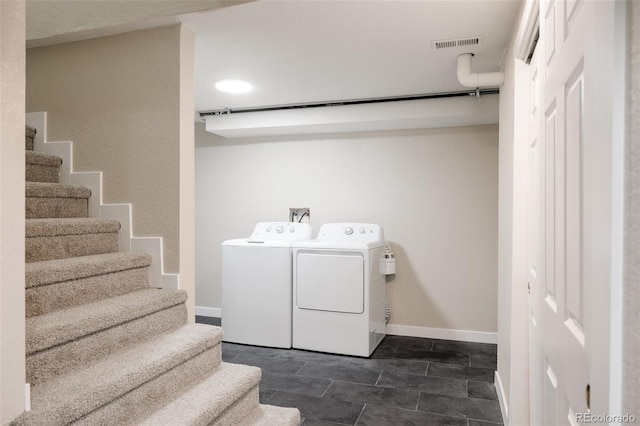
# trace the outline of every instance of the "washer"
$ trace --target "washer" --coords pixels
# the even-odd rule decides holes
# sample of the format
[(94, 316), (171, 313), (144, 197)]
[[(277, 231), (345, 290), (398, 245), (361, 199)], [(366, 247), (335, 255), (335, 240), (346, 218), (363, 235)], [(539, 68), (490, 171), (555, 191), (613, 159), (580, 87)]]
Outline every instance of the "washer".
[(222, 243), (222, 313), (221, 324), (224, 331), (223, 341), (261, 346), (284, 348), (291, 348), (292, 338), (292, 244), (301, 240), (311, 239), (312, 233), (311, 225), (305, 223), (274, 222), (263, 222), (257, 224), (250, 238), (227, 240)]
[(293, 348), (368, 357), (375, 349), (385, 336), (385, 277), (381, 269), (385, 245), (382, 227), (376, 224), (358, 223), (333, 223), (322, 225), (316, 239), (295, 243), (293, 250)]

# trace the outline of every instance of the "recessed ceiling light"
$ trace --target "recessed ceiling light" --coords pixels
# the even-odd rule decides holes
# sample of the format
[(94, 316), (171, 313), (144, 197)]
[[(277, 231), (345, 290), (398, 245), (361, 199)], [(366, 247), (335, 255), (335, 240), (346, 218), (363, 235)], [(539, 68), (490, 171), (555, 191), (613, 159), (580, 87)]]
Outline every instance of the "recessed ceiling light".
[(239, 80), (228, 79), (224, 79), (219, 81), (215, 83), (215, 88), (221, 91), (229, 93), (246, 93), (252, 89), (252, 85), (247, 82)]

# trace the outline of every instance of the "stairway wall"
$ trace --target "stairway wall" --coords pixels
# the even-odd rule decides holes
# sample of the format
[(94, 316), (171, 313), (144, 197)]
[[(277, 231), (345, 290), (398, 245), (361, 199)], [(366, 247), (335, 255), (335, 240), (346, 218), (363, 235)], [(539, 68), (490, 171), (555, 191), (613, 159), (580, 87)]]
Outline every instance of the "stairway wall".
[(0, 186), (0, 424), (6, 424), (22, 412), (25, 407), (25, 343), (24, 244), (25, 238), (24, 229), (25, 213), (24, 110), (25, 80), (23, 71), (25, 62), (25, 3), (18, 1), (10, 2), (0, 1), (0, 94)]
[(193, 64), (183, 65), (184, 50), (193, 49), (193, 35), (188, 28), (177, 25), (27, 50), (27, 112), (48, 111), (49, 123), (48, 140), (70, 139), (74, 141), (74, 171), (103, 170), (103, 203), (131, 203), (133, 212), (133, 231), (135, 236), (162, 236), (164, 243), (164, 272), (180, 274), (180, 287), (189, 293), (189, 311), (192, 318), (194, 301), (193, 230), (187, 225), (193, 222), (194, 209), (192, 193), (193, 157), (193, 136), (183, 131), (185, 119), (192, 128), (193, 119), (192, 104), (187, 107), (183, 99), (192, 97)]

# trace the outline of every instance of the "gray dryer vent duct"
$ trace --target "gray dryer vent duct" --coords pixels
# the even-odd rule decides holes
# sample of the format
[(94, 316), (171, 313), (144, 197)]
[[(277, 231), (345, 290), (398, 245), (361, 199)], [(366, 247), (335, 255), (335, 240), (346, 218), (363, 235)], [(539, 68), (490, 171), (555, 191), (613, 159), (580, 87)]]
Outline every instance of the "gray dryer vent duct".
[(457, 76), (460, 83), (464, 86), (473, 88), (484, 87), (497, 87), (504, 83), (504, 74), (501, 72), (475, 73), (471, 73), (471, 59), (474, 55), (470, 53), (466, 53), (458, 56), (457, 59)]

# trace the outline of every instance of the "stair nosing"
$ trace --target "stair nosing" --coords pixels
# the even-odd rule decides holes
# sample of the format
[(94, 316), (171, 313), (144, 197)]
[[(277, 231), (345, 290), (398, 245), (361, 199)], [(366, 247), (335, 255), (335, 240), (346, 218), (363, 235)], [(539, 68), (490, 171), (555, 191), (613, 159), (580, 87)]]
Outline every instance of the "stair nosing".
[[(170, 370), (221, 343), (222, 332), (219, 328), (197, 324), (190, 324), (117, 352), (91, 364), (85, 368), (68, 373), (41, 384), (32, 389), (32, 411), (26, 414), (26, 424), (33, 418), (44, 420), (63, 421), (62, 417), (73, 416), (72, 422), (85, 415)], [(96, 380), (96, 376), (100, 376), (109, 371), (103, 380)]]
[(122, 295), (60, 310), (26, 319), (26, 354), (30, 355), (80, 338), (84, 336), (114, 327), (185, 302), (187, 297), (183, 290), (174, 290), (150, 288), (138, 290)]
[(50, 167), (59, 167), (63, 162), (62, 158), (56, 155), (48, 154), (36, 151), (30, 150), (25, 150), (25, 156), (26, 164), (43, 166)]
[(124, 252), (116, 252), (102, 254), (49, 260), (27, 263), (25, 267), (25, 288), (33, 288), (65, 282), (137, 269), (144, 268), (151, 266), (152, 259), (150, 255), (146, 253)]
[[(175, 412), (184, 407), (189, 407), (191, 412), (200, 414), (206, 411), (212, 417), (210, 421), (214, 420), (228, 409), (233, 403), (241, 398), (248, 392), (259, 384), (261, 376), (261, 368), (240, 364), (222, 362), (219, 368), (201, 382), (196, 384), (156, 411), (151, 413), (142, 420), (141, 425), (150, 425), (157, 424), (158, 418), (166, 418), (167, 412)], [(192, 419), (181, 417), (185, 424), (191, 424)], [(228, 380), (232, 384), (228, 386), (220, 386)], [(207, 395), (206, 401), (197, 395)]]
[(26, 238), (43, 237), (50, 237), (70, 235), (97, 234), (106, 233), (115, 233), (119, 231), (121, 227), (120, 222), (116, 220), (99, 218), (36, 218), (32, 219), (26, 219), (25, 224), (25, 234)]
[(60, 198), (83, 199), (88, 199), (91, 195), (91, 190), (88, 188), (83, 186), (63, 183), (39, 182), (26, 182), (25, 189), (25, 194), (27, 198)]

